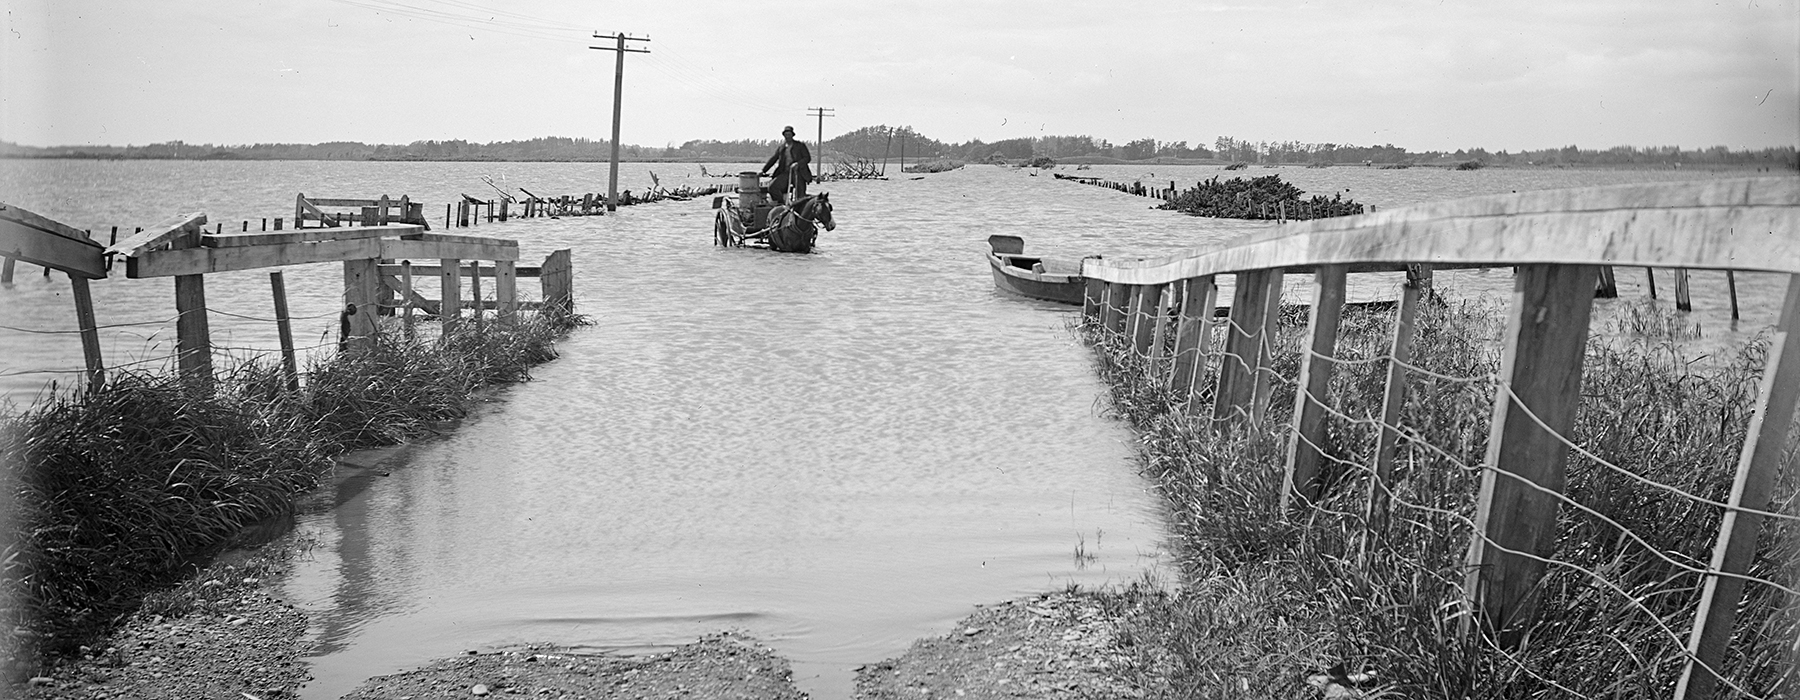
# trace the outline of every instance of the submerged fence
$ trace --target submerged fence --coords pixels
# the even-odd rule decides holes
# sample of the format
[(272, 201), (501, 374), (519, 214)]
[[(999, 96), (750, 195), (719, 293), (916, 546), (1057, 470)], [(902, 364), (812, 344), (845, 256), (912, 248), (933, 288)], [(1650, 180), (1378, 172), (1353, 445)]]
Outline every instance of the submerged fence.
[[(512, 325), (522, 311), (573, 314), (571, 251), (556, 250), (539, 266), (518, 266), (519, 248), (516, 240), (428, 233), (418, 204), (407, 199), (313, 199), (298, 195), (293, 229), (282, 231), (282, 219), (276, 219), (274, 232), (250, 232), (246, 221), (241, 232), (226, 233), (220, 224), (210, 230), (204, 212), (172, 217), (104, 247), (85, 232), (0, 202), (0, 248), (9, 269), (14, 258), (67, 273), (74, 292), (77, 331), (81, 338), (89, 388), (102, 386), (109, 366), (103, 361), (88, 280), (105, 278), (121, 261), (126, 278), (173, 277), (176, 317), (106, 326), (165, 326), (173, 319), (176, 330), (175, 364), (184, 378), (211, 382), (215, 350), (254, 350), (249, 348), (220, 348), (212, 339), (208, 316), (227, 313), (207, 305), (205, 278), (207, 274), (269, 268), (272, 318), (229, 315), (276, 324), (283, 371), (291, 387), (299, 388), (297, 353), (336, 344), (340, 349), (367, 347), (382, 331), (379, 317), (399, 315), (408, 338), (415, 332), (415, 313), (439, 321), (447, 329), (466, 321), (482, 324), (486, 310), (499, 325)], [(342, 263), (344, 272), (343, 308), (331, 314), (298, 318), (289, 314), (283, 266), (330, 262)], [(339, 320), (339, 339), (310, 348), (295, 347), (291, 322), (335, 316)], [(543, 291), (540, 301), (520, 301), (516, 282), (519, 277), (539, 277)], [(424, 296), (414, 277), (436, 276), (439, 294), (435, 299)], [(144, 359), (111, 367), (161, 363), (162, 359)], [(483, 279), (491, 279), (492, 298), (483, 298)], [(62, 331), (7, 328), (18, 333), (57, 333)], [(321, 207), (348, 207), (354, 211), (331, 213)], [(21, 370), (9, 374), (51, 372), (56, 370)]]
[[(1217, 429), (1263, 425), (1276, 395), (1272, 356), (1284, 274), (1311, 273), (1315, 281), (1292, 399), (1281, 499), (1283, 514), (1302, 518), (1328, 495), (1321, 468), (1334, 457), (1327, 448), (1327, 422), (1368, 420), (1344, 414), (1330, 389), (1333, 368), (1349, 360), (1336, 355), (1348, 274), (1406, 271), (1408, 280), (1396, 307), (1386, 371), (1373, 463), (1333, 465), (1367, 471), (1364, 518), (1377, 523), (1408, 503), (1394, 499), (1396, 447), (1402, 440), (1418, 444), (1421, 435), (1399, 420), (1409, 378), (1432, 374), (1412, 360), (1413, 327), (1432, 268), (1513, 267), (1517, 270), (1497, 374), (1472, 377), (1436, 376), (1443, 381), (1485, 381), (1495, 388), (1485, 459), (1461, 467), (1481, 473), (1464, 582), (1467, 630), (1502, 649), (1516, 648), (1535, 617), (1541, 579), (1552, 565), (1559, 513), (1568, 508), (1599, 516), (1565, 494), (1567, 461), (1574, 455), (1662, 492), (1723, 512), (1712, 552), (1664, 552), (1610, 520), (1611, 536), (1642, 544), (1667, 565), (1702, 579), (1699, 601), (1685, 635), (1686, 660), (1675, 689), (1678, 698), (1708, 697), (1720, 685), (1748, 695), (1733, 679), (1717, 673), (1732, 641), (1735, 618), (1749, 586), (1793, 602), (1800, 594), (1789, 584), (1749, 574), (1760, 530), (1771, 520), (1800, 520), (1771, 506), (1800, 390), (1800, 186), (1800, 178), (1762, 178), (1616, 186), (1482, 197), (1362, 215), (1292, 223), (1219, 247), (1148, 259), (1084, 259), (1084, 322), (1111, 336), (1163, 378), (1190, 415), (1207, 417)], [(1789, 276), (1749, 429), (1726, 501), (1707, 500), (1600, 459), (1569, 436), (1578, 410), (1592, 304), (1601, 270), (1610, 265), (1782, 273)], [(1236, 282), (1228, 316), (1216, 317), (1220, 274)], [(1605, 575), (1591, 571), (1593, 586), (1618, 588)]]

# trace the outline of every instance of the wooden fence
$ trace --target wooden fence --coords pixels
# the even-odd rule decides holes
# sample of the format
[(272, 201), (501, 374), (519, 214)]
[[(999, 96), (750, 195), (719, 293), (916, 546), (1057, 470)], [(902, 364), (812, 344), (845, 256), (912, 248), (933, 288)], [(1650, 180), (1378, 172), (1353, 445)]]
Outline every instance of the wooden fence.
[(62, 271), (69, 277), (87, 374), (90, 387), (99, 387), (104, 381), (104, 367), (89, 281), (106, 277), (109, 265), (101, 254), (103, 247), (84, 232), (17, 207), (0, 203), (0, 253), (4, 254), (5, 283), (10, 283), (15, 259), (44, 266), (46, 276), (52, 270)]
[[(1517, 268), (1470, 550), (1466, 602), (1504, 647), (1534, 614), (1536, 589), (1554, 541), (1568, 452), (1567, 435), (1577, 410), (1592, 300), (1602, 268), (1611, 265), (1783, 273), (1789, 276), (1757, 404), (1688, 641), (1689, 659), (1676, 690), (1679, 698), (1708, 697), (1729, 642), (1760, 525), (1771, 516), (1771, 496), (1800, 387), (1800, 222), (1800, 178), (1763, 178), (1614, 186), (1490, 196), (1354, 216), (1289, 223), (1226, 245), (1144, 260), (1086, 258), (1084, 321), (1128, 339), (1129, 347), (1165, 375), (1191, 415), (1209, 414), (1218, 427), (1261, 422), (1271, 399), (1269, 350), (1285, 274), (1310, 273), (1315, 281), (1290, 426), (1282, 497), (1283, 513), (1317, 502), (1328, 390), (1348, 274), (1407, 271), (1409, 280), (1399, 300), (1373, 475), (1377, 485), (1390, 478), (1414, 318), (1430, 268), (1511, 266)], [(1208, 355), (1220, 274), (1236, 279), (1222, 354), (1210, 407), (1193, 400)], [(1370, 504), (1372, 518), (1385, 507), (1377, 496)]]

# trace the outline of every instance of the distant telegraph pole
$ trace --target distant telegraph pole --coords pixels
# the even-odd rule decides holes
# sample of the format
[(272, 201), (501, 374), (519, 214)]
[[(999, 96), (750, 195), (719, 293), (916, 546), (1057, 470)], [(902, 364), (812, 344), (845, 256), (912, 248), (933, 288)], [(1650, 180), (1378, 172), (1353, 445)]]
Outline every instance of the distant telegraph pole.
[(822, 130), (823, 118), (828, 117), (835, 117), (835, 114), (828, 114), (828, 112), (833, 112), (835, 108), (810, 107), (808, 116), (814, 116), (818, 117), (818, 139), (816, 143), (819, 153), (817, 157), (819, 161), (814, 171), (822, 171), (823, 161), (824, 155), (822, 137)]
[(611, 35), (602, 35), (595, 33), (594, 39), (616, 39), (616, 46), (592, 46), (591, 49), (616, 51), (616, 64), (611, 147), (611, 156), (607, 211), (615, 211), (618, 203), (618, 174), (620, 147), (620, 127), (623, 71), (625, 54), (629, 52), (649, 53), (648, 49), (626, 48), (626, 41), (650, 41), (649, 37), (641, 38), (629, 37), (622, 33)]

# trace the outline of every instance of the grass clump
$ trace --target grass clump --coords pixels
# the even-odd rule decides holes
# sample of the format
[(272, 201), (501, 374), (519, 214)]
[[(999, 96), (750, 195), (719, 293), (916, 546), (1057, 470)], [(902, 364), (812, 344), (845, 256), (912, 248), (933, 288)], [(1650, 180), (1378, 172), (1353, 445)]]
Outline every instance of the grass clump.
[(423, 433), (430, 423), (462, 416), (474, 392), (484, 385), (527, 379), (529, 367), (554, 357), (554, 340), (582, 321), (574, 316), (541, 316), (521, 320), (515, 327), (465, 325), (432, 341), (407, 342), (397, 333), (384, 333), (367, 350), (349, 351), (312, 366), (303, 390), (288, 392), (285, 377), (271, 364), (250, 361), (207, 385), (167, 375), (115, 371), (99, 389), (52, 397), (27, 410), (0, 415), (0, 453), (16, 526), (0, 557), (0, 586), (17, 632), (0, 643), (16, 674), (79, 649), (147, 600), (160, 612), (177, 613), (190, 609), (175, 586), (254, 525), (292, 515), (293, 498), (318, 485), (330, 472), (333, 456), (346, 450), (393, 444)]
[[(1551, 565), (1540, 589), (1539, 614), (1522, 648), (1502, 651), (1481, 635), (1464, 635), (1463, 581), (1499, 363), (1500, 312), (1489, 305), (1437, 303), (1420, 311), (1414, 364), (1450, 379), (1416, 373), (1410, 378), (1391, 493), (1395, 506), (1385, 523), (1365, 518), (1385, 367), (1381, 362), (1339, 365), (1333, 375), (1330, 404), (1345, 415), (1328, 419), (1326, 493), (1317, 506), (1280, 515), (1279, 499), (1299, 353), (1299, 313), (1286, 313), (1274, 347), (1275, 397), (1263, 425), (1217, 432), (1206, 417), (1188, 416), (1143, 364), (1111, 338), (1093, 337), (1115, 412), (1139, 431), (1143, 469), (1166, 501), (1182, 579), (1180, 592), (1163, 598), (1136, 621), (1140, 667), (1157, 669), (1167, 697), (1317, 697), (1306, 676), (1333, 667), (1376, 672), (1376, 689), (1404, 697), (1668, 697), (1685, 661), (1684, 647), (1699, 597), (1701, 578), (1683, 567), (1704, 567), (1720, 525), (1721, 510), (1571, 453), (1564, 503)], [(1760, 379), (1766, 343), (1754, 342), (1728, 360), (1705, 366), (1683, 361), (1666, 333), (1672, 322), (1625, 322), (1664, 333), (1591, 341), (1572, 441), (1631, 474), (1716, 502), (1726, 499)], [(1732, 682), (1764, 698), (1800, 693), (1791, 671), (1800, 618), (1779, 588), (1751, 584), (1724, 672)], [(1794, 587), (1800, 580), (1795, 524), (1784, 520), (1766, 525), (1752, 575)], [(1337, 354), (1348, 360), (1380, 357), (1391, 340), (1389, 313), (1347, 308)], [(1795, 514), (1796, 481), (1790, 468), (1777, 490), (1776, 509)], [(1201, 388), (1199, 402), (1209, 407), (1211, 387)]]

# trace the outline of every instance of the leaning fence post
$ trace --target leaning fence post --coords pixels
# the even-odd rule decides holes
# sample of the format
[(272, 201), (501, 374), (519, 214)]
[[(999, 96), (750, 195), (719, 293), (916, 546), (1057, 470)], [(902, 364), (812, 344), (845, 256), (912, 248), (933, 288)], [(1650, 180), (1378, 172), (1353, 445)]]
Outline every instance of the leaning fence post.
[(1159, 290), (1154, 308), (1153, 328), (1148, 357), (1150, 374), (1156, 378), (1163, 387), (1167, 385), (1167, 377), (1161, 375), (1161, 367), (1165, 358), (1169, 332), (1170, 318), (1174, 305), (1178, 303), (1178, 297), (1181, 286), (1172, 284), (1157, 285)]
[(1369, 531), (1379, 531), (1385, 528), (1389, 490), (1399, 435), (1398, 426), (1404, 403), (1407, 364), (1411, 362), (1413, 331), (1419, 302), (1424, 294), (1429, 292), (1432, 276), (1429, 265), (1408, 265), (1407, 275), (1397, 309), (1390, 350), (1373, 475), (1369, 485), (1367, 518)]
[[(1534, 615), (1537, 587), (1547, 565), (1541, 560), (1554, 545), (1559, 498), (1565, 487), (1566, 438), (1576, 414), (1597, 269), (1590, 265), (1559, 265), (1536, 263), (1519, 266), (1511, 303), (1468, 562), (1470, 566), (1464, 591), (1473, 605), (1478, 632), (1494, 631), (1502, 648), (1515, 647)], [(1525, 414), (1528, 408), (1547, 429)]]
[(1675, 272), (1676, 306), (1679, 311), (1691, 311), (1692, 307), (1689, 286), (1689, 271), (1685, 268), (1677, 268)]
[(1265, 356), (1264, 331), (1272, 279), (1279, 285), (1279, 271), (1264, 269), (1236, 273), (1234, 296), (1230, 311), (1215, 395), (1213, 420), (1223, 425), (1251, 418), (1257, 377)]
[(1133, 285), (1134, 294), (1132, 316), (1131, 348), (1135, 356), (1140, 359), (1148, 357), (1155, 329), (1157, 312), (1165, 286), (1159, 284)]
[(1115, 336), (1124, 333), (1129, 297), (1129, 286), (1119, 282), (1107, 282), (1106, 306), (1104, 312), (1104, 328), (1109, 336)]
[(1272, 362), (1273, 345), (1276, 336), (1283, 285), (1284, 269), (1277, 268), (1270, 271), (1264, 298), (1265, 307), (1262, 311), (1262, 327), (1259, 333), (1257, 363), (1256, 370), (1253, 374), (1250, 417), (1252, 423), (1259, 425), (1263, 422), (1270, 401), (1273, 375)]
[(1744, 580), (1735, 576), (1747, 573), (1756, 552), (1758, 536), (1767, 517), (1757, 512), (1770, 508), (1775, 477), (1782, 461), (1800, 390), (1800, 340), (1794, 332), (1800, 329), (1800, 276), (1790, 275), (1781, 315), (1770, 343), (1757, 403), (1747, 435), (1708, 570), (1731, 575), (1710, 574), (1705, 577), (1696, 617), (1688, 642), (1689, 657), (1674, 695), (1677, 700), (1712, 697), (1716, 669), (1721, 667), (1734, 630), (1736, 610), (1743, 600)]
[(1345, 292), (1348, 269), (1343, 265), (1322, 265), (1315, 271), (1315, 287), (1308, 328), (1308, 341), (1303, 347), (1294, 408), (1294, 428), (1289, 440), (1280, 505), (1283, 515), (1295, 497), (1306, 504), (1320, 498), (1319, 468), (1323, 455), (1321, 451), (1325, 430), (1325, 404), (1335, 359), (1335, 349)]
[(1187, 405), (1187, 413), (1194, 416), (1198, 411), (1194, 396), (1196, 389), (1196, 379), (1202, 375), (1210, 345), (1211, 333), (1217, 297), (1217, 289), (1212, 275), (1183, 280), (1185, 288), (1176, 333), (1176, 339), (1170, 379), (1170, 386), (1174, 396)]
[(71, 272), (67, 274), (70, 280), (75, 304), (79, 332), (85, 363), (89, 377), (89, 391), (100, 389), (104, 384), (104, 367), (88, 278)]
[(1100, 321), (1099, 316), (1104, 294), (1104, 282), (1096, 278), (1086, 278), (1084, 286), (1083, 307), (1082, 314), (1084, 325), (1094, 326)]
[(474, 323), (479, 329), (483, 322), (483, 311), (484, 301), (481, 290), (481, 264), (479, 258), (470, 262), (469, 278), (473, 302), (471, 308)]
[(290, 391), (299, 391), (299, 385), (295, 349), (285, 289), (283, 271), (277, 270), (269, 273), (273, 299), (273, 304), (282, 358), (282, 366), (287, 385)]

